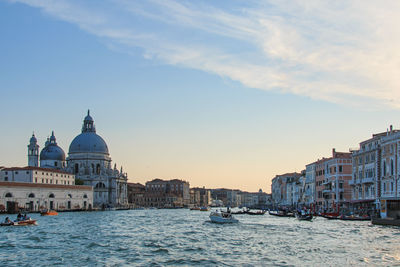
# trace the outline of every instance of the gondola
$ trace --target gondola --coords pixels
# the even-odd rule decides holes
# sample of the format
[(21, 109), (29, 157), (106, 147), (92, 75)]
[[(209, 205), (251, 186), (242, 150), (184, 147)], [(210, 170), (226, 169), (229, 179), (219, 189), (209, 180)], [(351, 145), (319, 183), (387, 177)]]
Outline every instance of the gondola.
[(249, 215), (264, 215), (266, 211), (265, 210), (253, 211), (247, 210), (245, 213)]
[(300, 220), (308, 221), (312, 221), (313, 217), (313, 215), (311, 214), (304, 214), (304, 215), (297, 213), (296, 216), (297, 219)]
[(292, 213), (291, 212), (287, 213), (283, 212), (273, 212), (269, 211), (269, 215), (281, 217), (294, 217), (296, 216)]

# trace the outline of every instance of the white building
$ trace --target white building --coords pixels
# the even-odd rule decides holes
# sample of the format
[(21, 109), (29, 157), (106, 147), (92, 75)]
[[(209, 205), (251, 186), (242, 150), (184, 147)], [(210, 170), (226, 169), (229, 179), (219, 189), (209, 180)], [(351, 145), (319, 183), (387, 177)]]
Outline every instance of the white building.
[(75, 178), (74, 174), (64, 171), (53, 169), (37, 167), (31, 167), (20, 167), (4, 168), (0, 170), (0, 181), (9, 182), (20, 182), (42, 184), (68, 185), (75, 185)]
[(112, 168), (111, 163), (111, 159), (107, 145), (103, 138), (97, 135), (93, 119), (88, 110), (88, 113), (84, 120), (81, 134), (74, 138), (69, 147), (67, 162), (67, 167), (68, 171), (75, 174), (76, 178), (83, 180), (85, 185), (94, 187), (94, 206), (101, 207), (120, 207), (128, 205), (127, 190), (127, 174), (122, 172), (122, 166), (120, 171), (116, 170), (116, 165)]
[(314, 203), (315, 197), (315, 167), (316, 163), (315, 162), (307, 165), (306, 166), (306, 170), (305, 177), (306, 177), (305, 181), (304, 200), (304, 204), (308, 206), (312, 205)]
[(14, 211), (16, 207), (29, 211), (39, 211), (43, 209), (70, 210), (84, 210), (91, 209), (93, 204), (93, 191), (91, 187), (87, 186), (66, 185), (44, 184), (38, 184), (27, 182), (0, 182), (0, 211)]

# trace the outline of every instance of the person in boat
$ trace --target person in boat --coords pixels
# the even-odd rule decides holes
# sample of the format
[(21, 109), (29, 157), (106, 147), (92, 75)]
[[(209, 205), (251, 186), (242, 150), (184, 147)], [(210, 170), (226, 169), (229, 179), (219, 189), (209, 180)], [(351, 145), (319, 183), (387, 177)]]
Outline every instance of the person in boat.
[(23, 215), (19, 212), (17, 216), (17, 221), (19, 221), (23, 220)]
[(13, 222), (8, 218), (10, 217), (6, 217), (4, 223), (7, 224), (13, 224)]

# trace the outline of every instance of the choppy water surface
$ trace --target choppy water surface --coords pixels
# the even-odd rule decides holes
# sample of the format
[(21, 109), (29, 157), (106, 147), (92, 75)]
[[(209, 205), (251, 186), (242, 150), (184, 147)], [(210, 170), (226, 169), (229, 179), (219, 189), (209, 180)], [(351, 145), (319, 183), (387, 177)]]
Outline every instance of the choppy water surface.
[[(138, 265), (142, 266), (187, 265), (224, 265), (228, 266), (247, 265), (314, 265), (318, 264), (333, 265), (400, 265), (400, 228), (392, 227), (372, 226), (370, 222), (331, 221), (319, 217), (312, 222), (298, 221), (293, 218), (283, 218), (267, 215), (261, 216), (235, 215), (241, 222), (237, 224), (221, 225), (210, 223), (207, 212), (184, 210), (130, 210), (124, 211), (65, 213), (50, 217), (41, 217), (37, 214), (30, 214), (38, 220), (38, 226), (16, 227), (0, 227), (0, 266), (52, 266), (56, 265), (79, 266), (105, 265), (110, 266)], [(0, 220), (4, 220), (5, 216), (1, 215)]]

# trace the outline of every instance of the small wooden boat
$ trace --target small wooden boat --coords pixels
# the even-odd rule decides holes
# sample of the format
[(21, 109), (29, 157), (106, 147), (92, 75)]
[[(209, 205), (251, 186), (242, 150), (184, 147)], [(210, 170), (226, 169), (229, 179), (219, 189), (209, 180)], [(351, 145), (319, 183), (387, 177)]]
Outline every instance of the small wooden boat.
[(189, 209), (191, 210), (200, 210), (200, 207), (193, 207), (191, 208)]
[(238, 210), (240, 211), (232, 211), (231, 214), (236, 214), (234, 215), (240, 214), (238, 215), (242, 214), (246, 214), (247, 212), (243, 210)]
[(54, 216), (58, 215), (58, 212), (54, 210), (46, 210), (48, 211), (44, 211), (40, 212), (41, 216)]
[(205, 207), (201, 207), (200, 210), (201, 211), (208, 211), (211, 209), (209, 207), (203, 206)]
[(293, 213), (289, 212), (281, 212), (283, 211), (273, 212), (269, 211), (269, 215), (281, 217), (295, 217), (295, 215)]
[(340, 216), (330, 215), (321, 215), (321, 217), (323, 217), (329, 220), (339, 220), (340, 218)]
[(247, 209), (246, 214), (251, 215), (264, 215), (266, 211), (264, 210), (252, 211), (248, 210)]
[(311, 214), (302, 214), (296, 213), (296, 218), (299, 220), (312, 221), (313, 217), (313, 215)]
[(6, 223), (1, 223), (0, 226), (22, 226), (33, 225), (37, 225), (36, 222), (36, 220), (31, 219), (27, 219), (29, 220), (17, 221)]

